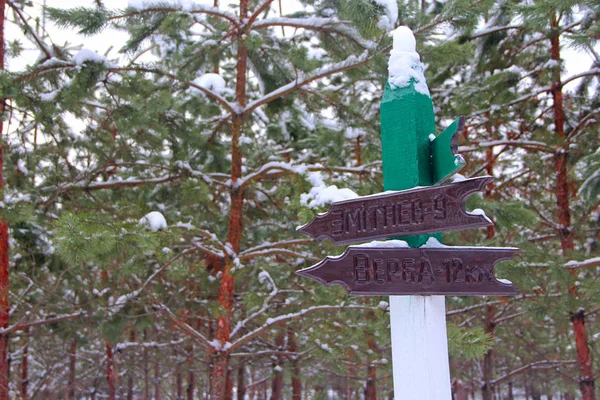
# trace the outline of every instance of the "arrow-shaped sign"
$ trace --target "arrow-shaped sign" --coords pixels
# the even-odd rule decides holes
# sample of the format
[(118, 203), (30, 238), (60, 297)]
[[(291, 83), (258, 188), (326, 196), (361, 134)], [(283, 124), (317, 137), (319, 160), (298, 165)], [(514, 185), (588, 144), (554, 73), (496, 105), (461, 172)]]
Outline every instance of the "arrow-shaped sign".
[(326, 285), (338, 284), (344, 287), (349, 294), (358, 295), (513, 295), (518, 293), (510, 281), (496, 279), (493, 273), (494, 265), (499, 261), (511, 259), (519, 249), (515, 248), (442, 247), (438, 248), (407, 248), (350, 246), (340, 257), (328, 257), (314, 266), (298, 271), (298, 274), (309, 277)]
[(484, 214), (468, 213), (465, 209), (464, 201), (472, 194), (482, 190), (493, 179), (488, 176), (465, 180), (441, 186), (423, 187), (402, 191), (362, 197), (334, 203), (327, 213), (318, 215), (309, 223), (297, 229), (302, 232), (318, 240), (329, 239), (336, 244), (356, 243), (373, 239), (422, 234), (488, 226), (493, 224)]

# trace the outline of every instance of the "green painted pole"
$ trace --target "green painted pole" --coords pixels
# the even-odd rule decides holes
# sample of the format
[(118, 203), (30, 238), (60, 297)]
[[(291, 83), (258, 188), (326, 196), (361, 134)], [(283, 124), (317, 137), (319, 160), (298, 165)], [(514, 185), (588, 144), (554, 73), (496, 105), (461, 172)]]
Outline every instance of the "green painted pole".
[[(459, 119), (439, 136), (435, 136), (435, 123), (433, 106), (423, 73), (423, 66), (417, 53), (414, 35), (410, 29), (402, 26), (394, 31), (394, 43), (389, 62), (389, 74), (380, 109), (384, 190), (404, 190), (420, 186), (430, 186), (438, 183), (464, 166), (464, 160), (456, 154), (456, 133), (461, 124)], [(390, 296), (390, 323), (391, 327), (395, 398), (406, 400), (438, 400), (451, 398), (445, 314), (445, 296)], [(441, 234), (437, 234), (402, 237), (412, 247), (421, 247), (431, 236), (441, 241)]]

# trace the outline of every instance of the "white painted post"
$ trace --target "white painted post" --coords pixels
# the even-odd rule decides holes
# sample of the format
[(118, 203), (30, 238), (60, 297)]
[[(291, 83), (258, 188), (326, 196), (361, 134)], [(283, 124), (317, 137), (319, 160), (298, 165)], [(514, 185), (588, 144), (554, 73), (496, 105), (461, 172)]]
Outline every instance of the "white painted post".
[(445, 296), (390, 296), (390, 316), (392, 351), (394, 391), (396, 400), (451, 400), (451, 391), (445, 311)]

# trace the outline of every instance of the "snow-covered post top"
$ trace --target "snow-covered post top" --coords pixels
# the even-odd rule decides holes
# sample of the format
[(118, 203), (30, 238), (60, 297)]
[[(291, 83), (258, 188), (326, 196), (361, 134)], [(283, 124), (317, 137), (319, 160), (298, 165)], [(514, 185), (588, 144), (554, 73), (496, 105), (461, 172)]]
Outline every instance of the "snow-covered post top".
[(388, 63), (389, 73), (389, 77), (388, 82), (392, 88), (407, 87), (413, 81), (416, 90), (420, 93), (429, 96), (429, 92), (424, 75), (424, 67), (420, 60), (420, 56), (416, 51), (416, 41), (413, 32), (407, 26), (399, 26), (393, 33), (393, 47), (390, 53), (390, 58)]

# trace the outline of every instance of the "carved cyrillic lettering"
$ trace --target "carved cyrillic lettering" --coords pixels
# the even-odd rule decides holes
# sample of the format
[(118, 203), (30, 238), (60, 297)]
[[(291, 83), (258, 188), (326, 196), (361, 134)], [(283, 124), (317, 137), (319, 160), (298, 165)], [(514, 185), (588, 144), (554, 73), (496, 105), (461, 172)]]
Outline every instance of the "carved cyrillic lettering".
[(387, 260), (388, 281), (392, 282), (392, 277), (400, 276), (401, 274), (401, 267), (400, 262), (397, 258), (392, 258)]
[(413, 258), (405, 258), (402, 262), (402, 280), (405, 282), (415, 282), (415, 271), (416, 273), (415, 264), (415, 259)]
[(366, 213), (365, 213), (368, 217), (367, 223), (364, 228), (366, 228), (370, 226), (371, 230), (377, 230), (380, 226), (377, 220), (381, 219), (382, 225), (383, 228), (387, 228), (388, 225), (387, 206), (373, 206), (368, 208)]
[(332, 231), (332, 235), (336, 236), (339, 235), (343, 234), (344, 226), (344, 214), (342, 210), (333, 210), (332, 215), (338, 216), (339, 214), (339, 219), (336, 219), (331, 222)]
[(447, 211), (447, 198), (443, 195), (439, 195), (434, 197), (434, 209), (435, 213), (434, 218), (437, 220), (446, 220), (448, 216)]
[[(482, 275), (480, 269), (479, 271), (479, 266), (475, 265), (473, 266), (465, 266), (465, 282), (468, 283), (481, 283), (482, 279)], [(476, 273), (477, 275), (474, 274)]]
[(369, 257), (364, 254), (357, 254), (354, 256), (354, 260), (355, 282), (358, 284), (365, 284), (369, 282)]
[(435, 279), (433, 269), (431, 264), (428, 258), (426, 257), (422, 257), (421, 262), (421, 264), (418, 275), (418, 282), (423, 282), (423, 278), (427, 276), (430, 280), (430, 283), (434, 283)]
[(354, 231), (358, 232), (362, 231), (362, 220), (361, 215), (362, 209), (358, 209), (353, 212), (346, 212), (345, 214), (346, 218), (346, 233), (348, 233), (352, 232), (352, 227), (355, 227)]
[(412, 217), (412, 221), (410, 222), (418, 224), (423, 223), (423, 212), (422, 201), (419, 199), (414, 199), (416, 200), (412, 200), (411, 205)]
[(375, 282), (378, 284), (384, 284), (386, 283), (385, 274), (386, 273), (385, 268), (385, 261), (382, 259), (374, 259), (373, 262), (373, 266)]

